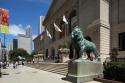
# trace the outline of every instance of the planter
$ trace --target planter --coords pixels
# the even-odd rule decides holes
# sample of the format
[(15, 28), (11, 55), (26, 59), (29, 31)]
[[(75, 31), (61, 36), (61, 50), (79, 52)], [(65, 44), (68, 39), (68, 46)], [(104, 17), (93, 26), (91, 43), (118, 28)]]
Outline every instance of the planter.
[(70, 49), (66, 48), (60, 48), (59, 51), (59, 62), (63, 63), (64, 62), (68, 61), (69, 59), (69, 53)]
[(59, 53), (64, 54), (68, 54), (70, 50), (71, 49), (65, 48), (60, 48), (59, 51)]

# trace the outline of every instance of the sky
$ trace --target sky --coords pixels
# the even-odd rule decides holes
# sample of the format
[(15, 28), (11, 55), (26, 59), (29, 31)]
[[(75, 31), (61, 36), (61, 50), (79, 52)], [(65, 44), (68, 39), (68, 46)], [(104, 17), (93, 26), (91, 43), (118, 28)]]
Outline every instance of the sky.
[[(25, 29), (29, 27), (30, 25), (32, 28), (32, 35), (34, 39), (37, 36), (39, 32), (38, 33), (39, 27), (39, 17), (42, 16), (46, 16), (48, 10), (52, 1), (53, 0), (0, 0), (0, 8), (4, 8), (8, 10), (9, 10), (9, 34), (6, 35), (6, 47), (8, 43), (11, 43), (13, 38), (16, 38), (17, 34), (25, 34)], [(0, 33), (0, 37), (2, 40), (3, 42), (3, 34)]]

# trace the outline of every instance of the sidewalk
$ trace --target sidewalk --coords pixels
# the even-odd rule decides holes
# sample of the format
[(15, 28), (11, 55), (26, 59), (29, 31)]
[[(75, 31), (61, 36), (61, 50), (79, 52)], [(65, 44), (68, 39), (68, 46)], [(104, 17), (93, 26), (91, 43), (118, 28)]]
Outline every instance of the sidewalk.
[[(65, 76), (57, 74), (56, 74), (49, 72), (44, 71), (37, 69), (32, 68), (24, 66), (18, 66), (18, 67), (17, 69), (13, 69), (12, 66), (7, 69), (1, 71), (9, 73), (9, 75), (3, 75), (1, 79), (0, 77), (0, 83), (72, 83), (68, 81), (63, 80), (61, 79), (65, 77)], [(99, 82), (91, 81), (93, 82), (86, 82), (89, 83), (101, 83)]]

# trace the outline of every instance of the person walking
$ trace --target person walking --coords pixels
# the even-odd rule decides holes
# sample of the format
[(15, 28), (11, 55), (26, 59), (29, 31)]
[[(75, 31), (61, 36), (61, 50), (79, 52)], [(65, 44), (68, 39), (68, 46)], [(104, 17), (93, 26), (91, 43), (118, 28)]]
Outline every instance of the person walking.
[(18, 65), (18, 62), (16, 60), (15, 67), (16, 69)]
[(23, 67), (24, 63), (22, 60), (22, 65)]
[(34, 60), (33, 58), (33, 62), (34, 64)]
[(16, 67), (16, 64), (15, 63), (17, 62), (13, 62), (13, 69), (17, 68)]
[(7, 61), (7, 65), (9, 68), (9, 61)]

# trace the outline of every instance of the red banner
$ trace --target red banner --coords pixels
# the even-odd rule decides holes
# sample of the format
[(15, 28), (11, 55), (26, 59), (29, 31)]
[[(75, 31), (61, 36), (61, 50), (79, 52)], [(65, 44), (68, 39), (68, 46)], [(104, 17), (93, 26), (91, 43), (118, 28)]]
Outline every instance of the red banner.
[(8, 10), (1, 8), (0, 9), (0, 25), (4, 25), (8, 26), (9, 24), (8, 20), (9, 16)]

